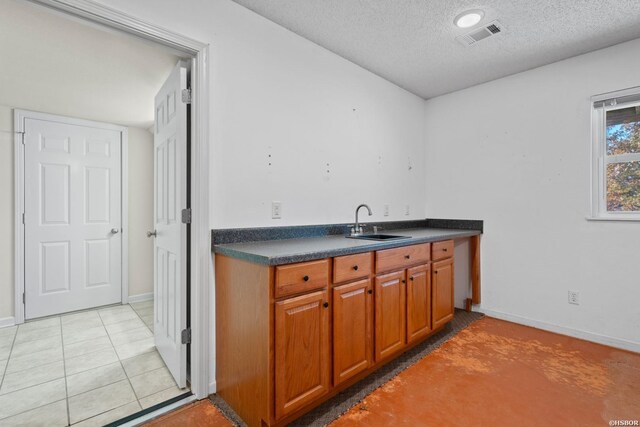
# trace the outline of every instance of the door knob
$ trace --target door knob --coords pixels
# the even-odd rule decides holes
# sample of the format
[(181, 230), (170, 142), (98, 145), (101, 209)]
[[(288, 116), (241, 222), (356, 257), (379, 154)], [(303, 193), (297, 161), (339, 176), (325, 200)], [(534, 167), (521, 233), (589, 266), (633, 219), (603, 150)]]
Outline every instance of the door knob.
[(119, 231), (119, 229), (117, 228), (112, 228), (111, 231), (112, 234), (117, 234)]
[(151, 236), (156, 237), (157, 235), (157, 231), (155, 230), (154, 229), (152, 233), (152, 231), (147, 231), (147, 233), (146, 233), (148, 238), (153, 237)]

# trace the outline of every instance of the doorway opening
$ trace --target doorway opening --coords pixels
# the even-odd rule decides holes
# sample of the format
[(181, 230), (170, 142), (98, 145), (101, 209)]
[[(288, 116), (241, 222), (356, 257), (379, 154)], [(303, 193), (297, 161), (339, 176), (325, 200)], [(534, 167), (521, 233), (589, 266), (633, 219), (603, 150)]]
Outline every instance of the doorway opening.
[[(21, 51), (45, 52), (13, 77), (19, 90), (0, 89), (0, 120), (14, 114), (14, 129), (0, 121), (2, 139), (14, 146), (15, 199), (6, 201), (15, 214), (14, 250), (14, 325), (0, 330), (0, 421), (9, 423), (41, 416), (67, 426), (89, 420), (104, 425), (191, 394), (204, 398), (207, 394), (206, 356), (201, 317), (202, 305), (191, 306), (190, 297), (201, 294), (201, 288), (189, 289), (190, 278), (201, 277), (199, 260), (188, 256), (202, 254), (191, 246), (202, 241), (189, 234), (202, 229), (191, 225), (192, 218), (200, 219), (207, 209), (191, 205), (192, 182), (190, 134), (199, 135), (197, 151), (201, 154), (203, 131), (195, 128), (188, 85), (191, 74), (202, 79), (194, 53), (172, 48), (21, 1), (9, 0), (7, 17), (16, 33), (2, 49), (19, 56)], [(106, 8), (94, 16), (107, 14)], [(66, 47), (52, 50), (49, 45)]]

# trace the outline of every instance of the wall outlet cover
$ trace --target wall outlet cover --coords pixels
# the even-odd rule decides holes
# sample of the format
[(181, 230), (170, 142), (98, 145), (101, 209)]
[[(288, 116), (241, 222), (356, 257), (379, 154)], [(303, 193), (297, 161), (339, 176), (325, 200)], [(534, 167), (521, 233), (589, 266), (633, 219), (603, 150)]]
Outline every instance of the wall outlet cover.
[(580, 296), (579, 291), (568, 291), (568, 303), (570, 304), (579, 305), (580, 303)]
[(278, 201), (272, 201), (272, 219), (281, 219), (282, 215), (282, 203)]

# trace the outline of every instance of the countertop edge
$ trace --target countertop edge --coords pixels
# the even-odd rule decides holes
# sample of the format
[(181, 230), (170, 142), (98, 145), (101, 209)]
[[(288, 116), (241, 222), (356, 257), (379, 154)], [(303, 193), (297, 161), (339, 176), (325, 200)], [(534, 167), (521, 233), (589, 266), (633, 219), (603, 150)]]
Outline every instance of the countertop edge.
[(356, 247), (317, 251), (305, 253), (277, 256), (271, 257), (254, 254), (239, 250), (223, 245), (213, 245), (213, 251), (214, 253), (263, 265), (272, 266), (294, 263), (353, 254), (406, 246), (423, 243), (428, 243), (436, 241), (463, 238), (469, 237), (483, 234), (478, 230), (453, 230), (438, 236), (422, 237), (413, 237), (409, 239), (397, 240), (385, 242), (372, 242), (369, 244)]

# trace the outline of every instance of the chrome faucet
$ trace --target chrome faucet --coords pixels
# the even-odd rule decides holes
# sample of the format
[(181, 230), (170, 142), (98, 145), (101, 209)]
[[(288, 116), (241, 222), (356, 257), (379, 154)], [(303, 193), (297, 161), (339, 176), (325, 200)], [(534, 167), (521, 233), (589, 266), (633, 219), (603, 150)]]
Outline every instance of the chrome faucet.
[(359, 221), (359, 212), (360, 208), (365, 207), (368, 211), (368, 215), (370, 216), (372, 215), (372, 211), (370, 207), (366, 204), (361, 204), (356, 208), (355, 215), (355, 224), (353, 228), (351, 230), (351, 236), (363, 234), (363, 226), (366, 224), (360, 224)]

